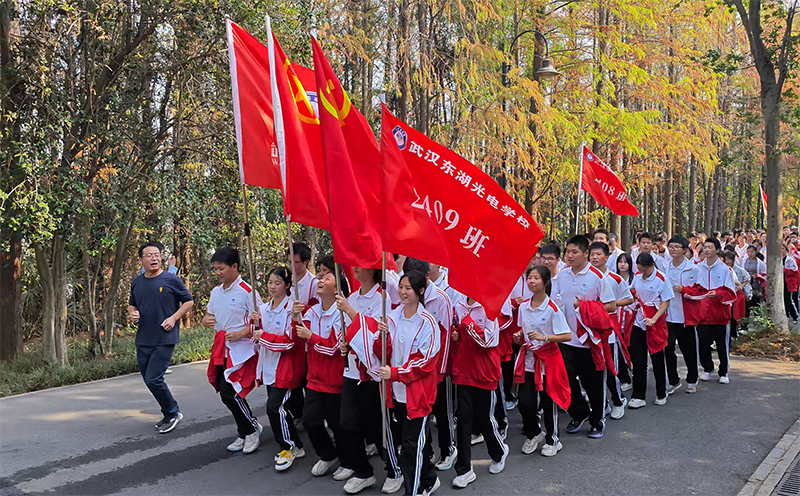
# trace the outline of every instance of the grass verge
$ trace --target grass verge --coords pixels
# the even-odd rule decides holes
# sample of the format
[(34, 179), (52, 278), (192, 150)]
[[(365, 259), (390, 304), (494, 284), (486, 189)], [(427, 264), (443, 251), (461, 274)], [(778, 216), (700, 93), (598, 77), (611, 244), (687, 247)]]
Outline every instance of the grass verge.
[[(0, 362), (0, 397), (90, 381), (138, 372), (134, 332), (129, 330), (115, 337), (111, 356), (106, 358), (91, 358), (88, 352), (86, 335), (68, 339), (70, 367), (65, 367), (46, 363), (42, 357), (42, 343), (37, 341), (26, 344), (23, 351), (15, 361), (8, 363)], [(181, 329), (180, 343), (176, 346), (172, 359), (173, 364), (185, 363), (208, 359), (213, 341), (213, 332), (201, 327)]]
[(744, 356), (754, 358), (764, 358), (785, 361), (800, 362), (800, 334), (793, 332), (787, 335), (777, 334), (769, 330), (762, 330), (740, 337), (734, 342), (732, 352)]

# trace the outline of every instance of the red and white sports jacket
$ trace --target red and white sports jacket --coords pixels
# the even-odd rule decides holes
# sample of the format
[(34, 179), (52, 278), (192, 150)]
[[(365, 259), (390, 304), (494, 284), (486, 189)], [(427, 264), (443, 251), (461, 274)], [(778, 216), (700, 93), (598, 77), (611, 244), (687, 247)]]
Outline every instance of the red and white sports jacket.
[(438, 342), (437, 346), (441, 349), (436, 369), (441, 382), (450, 372), (450, 350), (451, 346), (450, 339), (450, 329), (453, 319), (453, 303), (445, 291), (439, 288), (436, 284), (429, 281), (424, 295), (425, 303), (425, 310), (431, 314), (435, 319), (438, 325), (439, 332), (437, 336)]
[[(389, 330), (386, 337), (387, 351), (387, 363), (391, 368), (391, 378), (392, 396), (387, 398), (387, 404), (392, 400), (406, 404), (409, 418), (421, 418), (430, 414), (436, 398), (438, 379), (436, 368), (438, 364), (438, 325), (434, 317), (420, 304), (412, 317), (407, 319), (404, 314), (405, 306), (401, 305), (386, 316)], [(379, 380), (380, 357), (382, 353), (381, 338), (377, 328), (378, 320), (358, 314), (347, 331), (346, 339), (352, 351), (356, 354), (370, 376)]]
[(345, 360), (340, 351), (339, 344), (341, 333), (340, 315), (334, 303), (327, 310), (323, 310), (322, 303), (318, 303), (305, 312), (303, 319), (305, 325), (313, 333), (307, 344), (307, 387), (312, 390), (323, 393), (341, 393)]
[(286, 389), (293, 389), (300, 386), (306, 369), (305, 342), (295, 334), (291, 320), (293, 298), (286, 296), (278, 305), (276, 309), (272, 309), (272, 301), (262, 305), (260, 309), (263, 332), (258, 342), (261, 346), (257, 371), (257, 379), (264, 384)]
[(455, 308), (456, 318), (460, 323), (452, 329), (459, 335), (458, 341), (453, 343), (452, 373), (451, 375), (453, 384), (477, 387), (481, 389), (492, 390), (496, 389), (501, 376), (500, 358), (498, 346), (500, 339), (500, 330), (497, 320), (488, 320), (481, 304), (476, 302), (469, 306), (466, 297), (460, 297)]
[[(727, 325), (731, 318), (731, 308), (736, 298), (736, 292), (733, 280), (733, 273), (731, 268), (724, 264), (722, 260), (718, 258), (710, 267), (707, 259), (697, 264), (697, 283), (690, 288), (684, 287), (684, 297), (700, 302), (697, 317), (698, 325)], [(717, 294), (715, 298), (707, 297), (707, 293), (712, 290)], [(687, 311), (685, 306), (684, 310), (685, 316)]]
[(784, 274), (786, 287), (789, 292), (794, 292), (798, 291), (798, 286), (800, 286), (800, 273), (798, 270), (798, 262), (792, 254), (788, 254), (785, 258), (784, 263)]

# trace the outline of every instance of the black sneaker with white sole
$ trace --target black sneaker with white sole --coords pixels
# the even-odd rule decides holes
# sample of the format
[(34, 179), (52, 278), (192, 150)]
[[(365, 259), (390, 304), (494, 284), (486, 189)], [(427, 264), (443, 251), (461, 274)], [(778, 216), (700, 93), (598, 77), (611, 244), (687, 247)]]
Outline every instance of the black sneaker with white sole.
[(581, 420), (571, 420), (566, 427), (566, 431), (571, 434), (576, 433), (580, 431), (584, 423), (588, 420), (588, 416)]
[(174, 430), (183, 417), (182, 413), (178, 412), (176, 416), (170, 419), (164, 424), (162, 426), (159, 430), (159, 434), (165, 434)]
[(155, 428), (158, 430), (160, 430), (161, 429), (163, 425), (167, 423), (169, 419), (168, 419), (165, 417), (155, 424)]

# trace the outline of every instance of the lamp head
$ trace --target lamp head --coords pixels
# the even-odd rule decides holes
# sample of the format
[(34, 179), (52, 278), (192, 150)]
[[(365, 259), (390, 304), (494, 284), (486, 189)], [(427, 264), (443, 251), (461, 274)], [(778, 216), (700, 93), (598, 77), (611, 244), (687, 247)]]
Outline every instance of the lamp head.
[(544, 58), (540, 69), (536, 71), (536, 75), (543, 81), (549, 81), (558, 77), (562, 74), (554, 68), (551, 59), (547, 58)]

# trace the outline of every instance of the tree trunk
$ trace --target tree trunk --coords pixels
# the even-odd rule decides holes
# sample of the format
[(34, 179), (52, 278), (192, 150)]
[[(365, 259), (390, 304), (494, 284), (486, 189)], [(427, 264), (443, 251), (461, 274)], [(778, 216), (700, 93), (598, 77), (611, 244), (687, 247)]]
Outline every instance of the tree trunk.
[(55, 333), (55, 295), (52, 276), (47, 256), (46, 248), (38, 243), (34, 243), (34, 250), (38, 272), (42, 289), (42, 333), (43, 355), (44, 360), (50, 363), (57, 363), (58, 359), (56, 354)]
[(18, 232), (3, 230), (0, 238), (8, 240), (9, 246), (8, 251), (0, 251), (0, 316), (0, 360), (7, 361), (14, 360), (22, 347), (22, 306), (21, 295), (22, 289), (21, 285), (22, 263), (22, 239)]
[(398, 46), (397, 50), (399, 67), (398, 82), (400, 95), (398, 101), (398, 118), (404, 122), (408, 122), (408, 100), (410, 76), (409, 48), (406, 46), (408, 41), (408, 7), (409, 9), (408, 0), (400, 0), (399, 11), (399, 27)]
[(672, 190), (673, 180), (672, 171), (668, 169), (665, 173), (663, 201), (663, 230), (667, 235), (668, 240), (672, 235), (672, 207), (673, 201)]
[(684, 209), (683, 205), (684, 201), (684, 185), (683, 181), (685, 177), (683, 173), (679, 171), (674, 171), (674, 185), (676, 192), (676, 196), (674, 204), (674, 208), (676, 223), (676, 234), (686, 236), (686, 219), (684, 213)]
[(66, 340), (67, 308), (67, 284), (66, 261), (66, 249), (63, 238), (57, 234), (54, 238), (52, 257), (52, 266), (51, 270), (53, 282), (54, 296), (54, 337), (56, 356), (59, 363), (64, 366), (69, 366), (68, 350)]
[(695, 158), (693, 154), (690, 158), (690, 170), (689, 185), (688, 206), (689, 212), (688, 227), (688, 231), (692, 232), (696, 231), (697, 227), (696, 223), (697, 219), (696, 205), (697, 189), (697, 170)]
[(91, 268), (91, 259), (89, 254), (87, 245), (82, 252), (82, 266), (84, 274), (84, 305), (86, 317), (89, 328), (89, 340), (88, 349), (91, 357), (95, 357), (97, 347), (100, 346), (100, 338), (97, 323), (95, 303), (96, 291), (96, 281), (93, 270)]
[(714, 198), (713, 191), (713, 175), (708, 175), (704, 169), (702, 174), (703, 178), (705, 193), (704, 230), (707, 236), (710, 236), (713, 230), (712, 224), (713, 202)]
[(789, 333), (788, 322), (783, 302), (783, 267), (781, 255), (781, 247), (783, 220), (782, 212), (783, 204), (783, 192), (781, 172), (781, 157), (778, 145), (780, 134), (780, 95), (775, 86), (765, 86), (762, 78), (762, 108), (765, 124), (765, 147), (767, 179), (766, 183), (767, 207), (767, 266), (767, 303), (769, 307), (769, 315), (775, 326), (776, 332), (785, 334)]
[(104, 356), (111, 353), (114, 333), (115, 317), (116, 298), (122, 273), (125, 263), (128, 244), (135, 222), (133, 210), (129, 211), (121, 224), (120, 234), (115, 251), (112, 271), (108, 287), (108, 291), (104, 299), (102, 314), (103, 329), (102, 350)]

